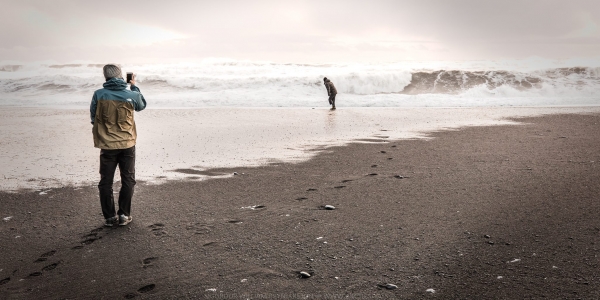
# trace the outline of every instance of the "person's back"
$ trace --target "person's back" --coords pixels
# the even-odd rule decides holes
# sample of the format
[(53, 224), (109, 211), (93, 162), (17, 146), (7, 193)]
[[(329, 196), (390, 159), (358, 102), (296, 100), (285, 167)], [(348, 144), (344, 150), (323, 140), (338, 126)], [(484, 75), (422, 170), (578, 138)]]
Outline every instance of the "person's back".
[[(128, 84), (123, 80), (120, 66), (110, 64), (103, 67), (103, 71), (106, 81), (101, 89), (95, 90), (90, 107), (90, 114), (93, 131), (94, 146), (101, 149), (100, 154), (100, 171), (101, 179), (98, 185), (102, 210), (106, 226), (111, 226), (118, 222), (119, 225), (126, 225), (132, 221), (130, 210), (135, 183), (135, 148), (137, 135), (134, 117), (134, 111), (140, 111), (146, 108), (146, 100), (135, 85), (135, 76), (132, 76), (130, 90), (126, 90)], [(117, 213), (115, 209), (113, 191), (112, 187), (117, 166), (119, 167), (121, 178), (121, 188), (118, 201), (119, 209)]]
[(127, 85), (123, 79), (119, 78), (111, 78), (103, 84), (104, 88), (95, 91), (92, 102), (91, 109), (91, 115), (93, 127), (94, 139), (94, 147), (102, 149), (122, 149), (129, 148), (135, 145), (137, 135), (134, 117), (134, 111), (140, 111), (144, 109), (146, 105), (145, 100), (135, 85), (131, 85), (131, 91), (126, 89)]

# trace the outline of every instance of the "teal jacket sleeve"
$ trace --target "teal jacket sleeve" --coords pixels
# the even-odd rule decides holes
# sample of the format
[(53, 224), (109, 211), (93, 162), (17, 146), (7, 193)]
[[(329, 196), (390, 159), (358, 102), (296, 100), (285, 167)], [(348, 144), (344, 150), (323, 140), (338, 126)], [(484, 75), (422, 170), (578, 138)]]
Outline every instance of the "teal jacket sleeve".
[(94, 93), (90, 107), (90, 110), (91, 124), (94, 124), (95, 117), (96, 113), (97, 103), (98, 99), (97, 98), (96, 93)]
[(131, 85), (130, 87), (131, 91), (136, 92), (139, 94), (139, 98), (135, 99), (134, 103), (134, 107), (135, 111), (140, 111), (145, 109), (147, 104), (147, 103), (144, 97), (141, 93), (140, 89), (136, 86), (135, 85)]

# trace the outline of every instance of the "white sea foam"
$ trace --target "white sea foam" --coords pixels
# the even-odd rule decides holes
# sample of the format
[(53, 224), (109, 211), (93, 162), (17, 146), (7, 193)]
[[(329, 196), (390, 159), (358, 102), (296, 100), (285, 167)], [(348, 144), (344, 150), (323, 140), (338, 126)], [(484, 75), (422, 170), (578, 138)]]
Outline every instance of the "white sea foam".
[[(551, 61), (540, 59), (513, 61), (433, 62), (408, 62), (381, 64), (285, 64), (217, 59), (209, 59), (200, 63), (123, 65), (124, 72), (132, 71), (138, 74), (139, 85), (152, 107), (174, 108), (203, 107), (314, 107), (327, 105), (325, 89), (322, 82), (323, 77), (331, 78), (338, 90), (337, 103), (341, 107), (451, 107), (496, 106), (600, 105), (600, 63), (596, 61), (571, 60), (567, 61)], [(23, 106), (67, 106), (84, 108), (89, 105), (93, 91), (102, 87), (102, 64), (79, 63), (75, 64), (16, 64), (0, 63), (0, 105)]]

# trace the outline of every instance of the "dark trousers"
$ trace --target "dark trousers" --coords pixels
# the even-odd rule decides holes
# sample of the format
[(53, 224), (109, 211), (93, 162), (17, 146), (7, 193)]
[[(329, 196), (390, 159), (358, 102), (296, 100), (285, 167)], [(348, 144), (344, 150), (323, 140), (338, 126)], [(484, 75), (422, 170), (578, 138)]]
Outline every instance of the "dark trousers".
[(136, 183), (135, 178), (135, 146), (132, 147), (127, 149), (106, 150), (102, 149), (100, 153), (100, 171), (101, 179), (98, 185), (102, 210), (105, 219), (110, 218), (115, 216), (115, 209), (113, 193), (113, 188), (114, 174), (118, 165), (121, 178), (121, 188), (118, 201), (119, 209), (116, 214), (130, 216), (131, 201), (134, 191), (134, 187)]
[(333, 94), (329, 96), (328, 100), (330, 105), (333, 105), (331, 106), (335, 107), (335, 100), (336, 94)]

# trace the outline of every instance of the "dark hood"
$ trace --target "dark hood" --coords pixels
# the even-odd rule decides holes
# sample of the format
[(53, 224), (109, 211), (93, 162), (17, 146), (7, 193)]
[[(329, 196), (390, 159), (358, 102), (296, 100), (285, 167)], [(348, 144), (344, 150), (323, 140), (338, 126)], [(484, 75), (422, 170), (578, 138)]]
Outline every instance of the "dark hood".
[(108, 80), (103, 84), (104, 89), (105, 88), (111, 90), (123, 90), (127, 88), (127, 84), (123, 79), (119, 78), (112, 78)]

